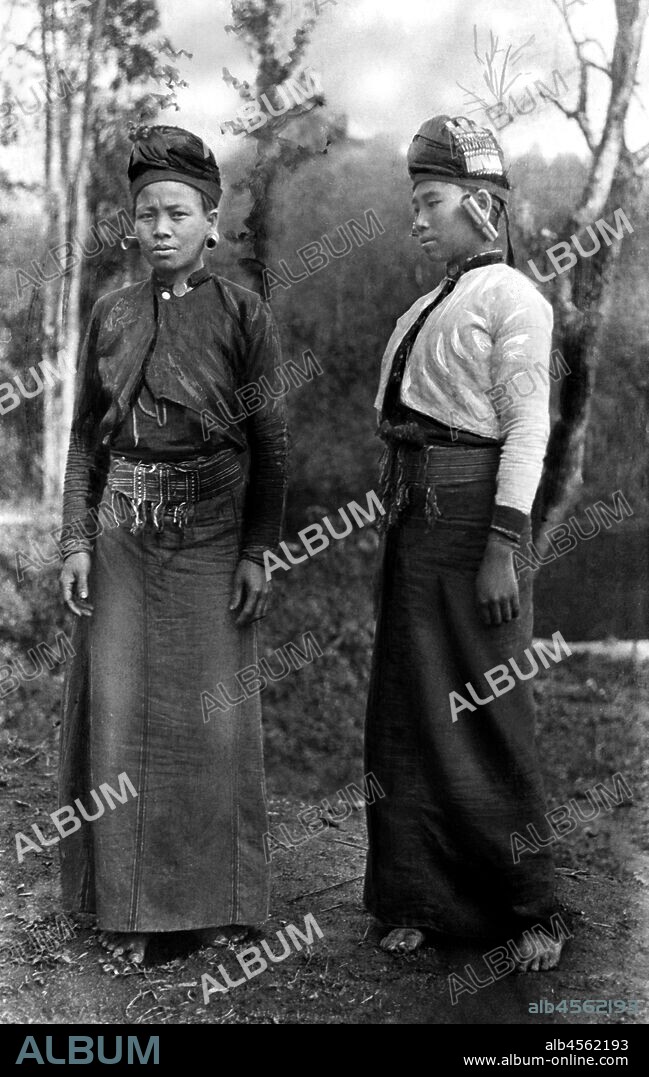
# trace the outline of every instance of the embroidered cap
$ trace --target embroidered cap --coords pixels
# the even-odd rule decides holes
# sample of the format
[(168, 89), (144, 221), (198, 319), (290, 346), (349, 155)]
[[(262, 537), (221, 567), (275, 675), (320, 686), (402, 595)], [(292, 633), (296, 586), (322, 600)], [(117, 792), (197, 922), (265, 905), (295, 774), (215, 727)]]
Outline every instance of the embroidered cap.
[(510, 185), (506, 173), (504, 158), (501, 148), (490, 130), (479, 126), (462, 116), (453, 118), (446, 115), (439, 115), (426, 121), (415, 135), (408, 152), (408, 170), (414, 186), (429, 180), (437, 180), (467, 187), (484, 188), (503, 201), (507, 201)]

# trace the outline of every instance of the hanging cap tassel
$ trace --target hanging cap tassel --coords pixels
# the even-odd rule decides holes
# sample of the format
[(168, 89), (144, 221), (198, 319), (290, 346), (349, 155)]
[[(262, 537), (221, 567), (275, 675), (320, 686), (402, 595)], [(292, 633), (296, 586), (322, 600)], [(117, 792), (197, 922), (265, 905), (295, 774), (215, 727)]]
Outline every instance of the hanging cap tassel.
[(507, 241), (507, 264), (513, 268), (516, 268), (516, 261), (513, 246), (511, 239), (510, 226), (510, 221), (507, 206), (503, 201), (503, 207), (505, 220)]

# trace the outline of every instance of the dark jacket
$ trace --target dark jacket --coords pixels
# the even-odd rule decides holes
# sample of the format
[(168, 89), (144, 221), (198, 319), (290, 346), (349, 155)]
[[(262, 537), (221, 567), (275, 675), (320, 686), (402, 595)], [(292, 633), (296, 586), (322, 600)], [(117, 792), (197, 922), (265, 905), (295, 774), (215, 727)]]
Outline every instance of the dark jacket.
[[(111, 438), (129, 412), (137, 396), (148, 360), (155, 356), (146, 383), (156, 397), (168, 400), (220, 422), (224, 437), (238, 452), (249, 450), (250, 464), (242, 552), (276, 546), (280, 537), (286, 485), (287, 434), (284, 401), (254, 387), (272, 385), (281, 354), (277, 331), (268, 306), (254, 292), (201, 270), (190, 279), (195, 289), (181, 298), (172, 295), (153, 277), (104, 295), (95, 303), (78, 363), (75, 402), (64, 488), (62, 547), (65, 555), (93, 548), (78, 525), (100, 501), (108, 469)], [(245, 420), (238, 422), (244, 401)], [(207, 454), (203, 443), (199, 454)]]

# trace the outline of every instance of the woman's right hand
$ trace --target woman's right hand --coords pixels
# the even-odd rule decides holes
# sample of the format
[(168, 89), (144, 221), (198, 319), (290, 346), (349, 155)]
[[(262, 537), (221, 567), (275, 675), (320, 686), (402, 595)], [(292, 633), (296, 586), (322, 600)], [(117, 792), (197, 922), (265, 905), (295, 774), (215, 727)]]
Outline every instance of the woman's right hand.
[(89, 590), (88, 582), (91, 564), (91, 554), (83, 552), (68, 555), (65, 561), (60, 577), (61, 590), (63, 601), (76, 616), (91, 616), (94, 607), (88, 602)]

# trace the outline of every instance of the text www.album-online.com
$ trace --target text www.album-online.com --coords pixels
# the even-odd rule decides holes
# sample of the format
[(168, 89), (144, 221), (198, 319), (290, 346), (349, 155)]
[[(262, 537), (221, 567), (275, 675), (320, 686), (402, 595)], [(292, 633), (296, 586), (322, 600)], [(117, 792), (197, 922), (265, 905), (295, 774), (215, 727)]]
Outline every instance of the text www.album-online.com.
[(605, 1055), (597, 1057), (571, 1054), (567, 1055), (557, 1055), (547, 1058), (540, 1056), (521, 1056), (516, 1053), (499, 1059), (495, 1056), (465, 1056), (463, 1060), (466, 1066), (482, 1066), (486, 1065), (497, 1066), (504, 1066), (537, 1065), (544, 1066), (546, 1062), (553, 1065), (598, 1065), (602, 1066), (619, 1065), (628, 1066), (628, 1057), (621, 1055)]

